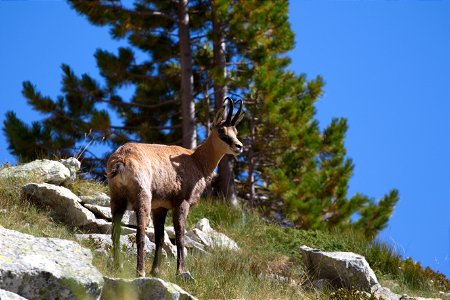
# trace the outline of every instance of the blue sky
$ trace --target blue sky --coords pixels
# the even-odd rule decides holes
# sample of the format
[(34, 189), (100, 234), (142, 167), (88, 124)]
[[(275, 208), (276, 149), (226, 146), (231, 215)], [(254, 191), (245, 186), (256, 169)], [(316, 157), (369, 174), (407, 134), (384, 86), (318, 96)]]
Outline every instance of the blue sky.
[[(318, 118), (323, 128), (334, 117), (346, 117), (349, 125), (346, 141), (347, 152), (356, 165), (350, 184), (350, 195), (361, 192), (377, 199), (393, 188), (399, 189), (401, 198), (387, 227), (379, 237), (394, 245), (403, 256), (409, 256), (449, 276), (449, 211), (450, 207), (449, 170), (450, 138), (449, 134), (450, 74), (450, 23), (448, 19), (450, 1), (419, 1), (409, 0), (387, 1), (358, 1), (292, 0), (290, 7), (290, 20), (296, 35), (296, 47), (290, 54), (292, 61), (291, 69), (297, 73), (306, 73), (310, 79), (320, 74), (326, 81), (325, 94), (318, 104)], [(97, 48), (113, 51), (126, 43), (111, 40), (107, 29), (93, 26), (73, 11), (62, 1), (0, 1), (0, 122), (3, 123), (6, 110), (14, 110), (20, 118), (29, 122), (42, 118), (35, 112), (31, 111), (21, 93), (21, 85), (24, 80), (31, 80), (44, 95), (55, 97), (60, 91), (61, 74), (60, 65), (65, 63), (71, 66), (77, 74), (86, 73), (99, 78), (93, 54)], [(0, 134), (0, 163), (16, 161), (8, 152), (5, 137)]]

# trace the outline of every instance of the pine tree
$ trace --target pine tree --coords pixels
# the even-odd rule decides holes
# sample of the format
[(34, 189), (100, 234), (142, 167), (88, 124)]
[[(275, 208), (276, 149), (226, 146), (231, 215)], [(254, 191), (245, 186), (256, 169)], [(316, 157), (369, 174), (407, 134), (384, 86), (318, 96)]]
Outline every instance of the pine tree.
[[(275, 211), (287, 217), (298, 227), (322, 229), (351, 226), (365, 231), (367, 236), (373, 237), (386, 226), (398, 198), (398, 192), (393, 190), (378, 201), (361, 194), (348, 197), (348, 185), (354, 169), (353, 162), (347, 156), (344, 142), (347, 126), (346, 119), (336, 118), (321, 131), (316, 116), (315, 104), (322, 94), (324, 82), (320, 76), (310, 81), (304, 74), (297, 75), (287, 70), (290, 63), (287, 53), (294, 46), (294, 36), (288, 21), (288, 3), (284, 0), (262, 1), (255, 0), (237, 1), (222, 0), (170, 1), (157, 0), (135, 1), (132, 8), (115, 1), (88, 1), (70, 0), (71, 5), (95, 25), (110, 26), (113, 38), (129, 40), (130, 48), (120, 48), (116, 54), (101, 50), (94, 53), (105, 84), (100, 84), (84, 73), (80, 78), (67, 66), (63, 65), (63, 93), (55, 99), (43, 96), (29, 81), (24, 83), (23, 94), (31, 106), (45, 115), (45, 119), (28, 126), (9, 111), (4, 126), (11, 152), (27, 161), (38, 156), (55, 156), (79, 154), (100, 174), (104, 157), (97, 157), (83, 146), (88, 135), (88, 143), (102, 143), (115, 147), (127, 141), (140, 141), (152, 143), (181, 144), (192, 148), (195, 144), (195, 127), (208, 132), (211, 115), (227, 94), (245, 100), (246, 118), (238, 128), (245, 144), (245, 152), (237, 161), (232, 157), (226, 158), (219, 169), (219, 191), (232, 204), (236, 204), (234, 178), (239, 177), (239, 192), (254, 206), (265, 206), (269, 214)], [(135, 86), (135, 92), (131, 99), (122, 99), (120, 89), (125, 86)], [(112, 124), (110, 112), (116, 113), (124, 124)], [(145, 58), (141, 62), (136, 59), (136, 51), (144, 52)]]
[[(305, 75), (297, 76), (285, 69), (291, 63), (284, 54), (293, 48), (294, 37), (289, 25), (287, 13), (288, 6), (286, 1), (238, 1), (230, 5), (227, 22), (227, 61), (233, 65), (228, 71), (230, 75), (226, 82), (231, 92), (236, 92), (247, 99), (247, 126), (244, 131), (247, 137), (245, 158), (240, 165), (241, 175), (246, 183), (246, 193), (253, 202), (256, 198), (255, 183), (260, 182), (268, 184), (270, 204), (283, 203), (277, 208), (298, 226), (304, 228), (330, 228), (338, 226), (352, 226), (364, 229), (369, 236), (375, 236), (386, 224), (398, 199), (398, 193), (394, 190), (378, 202), (358, 194), (350, 198), (347, 197), (348, 183), (354, 168), (352, 161), (346, 157), (344, 141), (347, 124), (345, 119), (335, 119), (321, 132), (315, 116), (315, 103), (321, 95), (324, 83), (321, 77), (308, 81)], [(352, 216), (360, 215), (358, 222), (352, 222)]]

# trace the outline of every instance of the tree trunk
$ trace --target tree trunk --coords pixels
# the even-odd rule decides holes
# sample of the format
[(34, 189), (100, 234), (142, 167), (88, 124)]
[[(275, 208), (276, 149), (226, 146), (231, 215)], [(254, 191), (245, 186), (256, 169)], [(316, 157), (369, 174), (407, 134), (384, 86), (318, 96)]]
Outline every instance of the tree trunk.
[(178, 30), (180, 50), (181, 78), (181, 91), (182, 113), (182, 146), (190, 149), (195, 148), (197, 144), (196, 137), (195, 109), (193, 93), (192, 55), (192, 52), (190, 42), (189, 25), (188, 2), (187, 0), (179, 0), (179, 17)]
[(248, 168), (247, 187), (249, 191), (249, 201), (251, 205), (255, 205), (255, 179), (254, 172), (256, 168), (255, 167), (255, 157), (253, 149), (253, 147), (255, 139), (255, 121), (253, 116), (250, 117), (249, 140), (250, 146), (248, 149), (248, 154), (247, 158), (248, 162), (247, 161)]
[[(213, 36), (213, 45), (214, 67), (216, 70), (214, 80), (214, 89), (215, 111), (216, 112), (222, 107), (222, 103), (227, 93), (227, 88), (224, 80), (226, 77), (226, 68), (225, 43), (223, 33), (223, 28), (217, 14), (217, 7), (215, 1), (212, 1), (212, 14)], [(219, 164), (218, 169), (218, 191), (224, 198), (224, 199), (234, 207), (238, 206), (234, 177), (233, 166), (234, 158), (230, 155), (225, 155)]]

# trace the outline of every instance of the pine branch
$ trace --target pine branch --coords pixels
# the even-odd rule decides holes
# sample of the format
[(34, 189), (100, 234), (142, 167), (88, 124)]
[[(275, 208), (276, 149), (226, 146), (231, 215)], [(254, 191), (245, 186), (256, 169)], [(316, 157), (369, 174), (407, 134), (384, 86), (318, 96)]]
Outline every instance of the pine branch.
[[(166, 130), (176, 129), (181, 128), (181, 124), (176, 124), (178, 125), (162, 126), (144, 126), (149, 129)], [(139, 126), (111, 126), (111, 129), (122, 130), (135, 130), (139, 128)]]
[[(98, 2), (93, 2), (89, 3), (89, 1), (82, 1), (84, 5), (89, 6), (93, 9), (99, 9), (97, 8), (105, 9), (109, 9), (116, 13), (120, 13), (121, 14), (125, 13), (128, 15), (135, 17), (145, 16), (148, 17), (162, 17), (169, 20), (176, 22), (178, 21), (173, 17), (165, 13), (160, 11), (156, 11), (148, 10), (144, 12), (142, 11), (137, 12), (137, 11), (128, 9), (123, 7), (119, 1), (120, 7), (118, 4), (117, 6), (117, 1), (109, 1), (111, 5), (105, 4), (100, 4), (99, 6)], [(81, 2), (79, 1), (72, 1), (73, 3), (77, 2)]]
[(98, 99), (95, 101), (102, 102), (125, 107), (137, 107), (155, 109), (153, 108), (158, 108), (165, 105), (170, 104), (174, 104), (180, 101), (176, 100), (170, 100), (166, 101), (156, 104), (149, 105), (149, 104), (136, 103), (124, 102), (116, 100), (108, 100), (102, 99)]

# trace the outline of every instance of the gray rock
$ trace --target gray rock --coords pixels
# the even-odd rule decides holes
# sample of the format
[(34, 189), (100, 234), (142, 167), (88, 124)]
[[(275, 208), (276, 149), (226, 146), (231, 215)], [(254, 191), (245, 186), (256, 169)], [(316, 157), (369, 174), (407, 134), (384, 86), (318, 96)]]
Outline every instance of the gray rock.
[[(111, 235), (105, 234), (77, 234), (76, 236), (77, 240), (82, 241), (88, 241), (93, 244), (97, 251), (101, 252), (107, 255), (111, 252), (112, 246), (112, 242)], [(136, 241), (136, 234), (129, 234), (127, 235), (121, 235), (120, 240), (120, 246), (123, 251), (124, 247), (127, 253), (137, 254)], [(148, 254), (154, 255), (155, 248), (155, 244), (146, 237), (145, 241), (145, 245), (144, 252)], [(167, 256), (164, 250), (163, 252), (163, 256)]]
[(352, 286), (361, 291), (370, 292), (374, 286), (379, 285), (376, 276), (363, 256), (349, 252), (328, 252), (322, 251), (305, 246), (301, 246), (300, 249), (302, 253), (303, 261), (307, 269), (310, 276), (314, 279), (328, 279), (336, 287), (342, 287), (351, 288)]
[[(199, 254), (207, 254), (206, 250), (205, 249), (205, 245), (195, 241), (187, 235), (187, 233), (185, 230), (185, 246), (187, 250), (190, 250)], [(166, 226), (165, 229), (167, 235), (170, 240), (175, 240), (175, 231), (173, 226)]]
[[(102, 206), (90, 204), (85, 204), (83, 205), (97, 216), (101, 218), (105, 219), (109, 221), (112, 221), (112, 216), (111, 211), (109, 207)], [(128, 226), (137, 226), (136, 212), (127, 210), (124, 214), (122, 220), (122, 224)], [(150, 221), (149, 224), (151, 223)]]
[(77, 242), (51, 238), (40, 238), (0, 227), (0, 288), (12, 292), (29, 299), (76, 299), (89, 297), (94, 299), (99, 296), (103, 282), (102, 274), (91, 264), (92, 258), (90, 250), (82, 248)]
[(111, 223), (101, 219), (97, 219), (93, 213), (81, 205), (79, 198), (68, 189), (64, 187), (43, 183), (41, 184), (32, 183), (25, 185), (22, 189), (24, 195), (37, 202), (50, 208), (52, 217), (61, 222), (81, 229), (85, 231), (105, 233), (110, 232), (111, 228)]
[(198, 243), (203, 244), (207, 248), (222, 248), (226, 249), (235, 250), (239, 249), (237, 243), (222, 233), (220, 233), (211, 228), (210, 224), (208, 219), (202, 218), (195, 226), (195, 228), (185, 234), (189, 237), (189, 238)]
[[(205, 253), (205, 246), (195, 241), (185, 234), (188, 234), (187, 233), (185, 230), (184, 235), (185, 233), (184, 242), (186, 246), (189, 250), (198, 250), (203, 253), (204, 251)], [(172, 226), (168, 226), (164, 227), (165, 230), (169, 239), (174, 240), (175, 240), (175, 228)]]
[[(441, 298), (432, 298), (416, 297), (409, 296), (405, 294), (401, 296), (399, 296), (398, 300), (441, 300)], [(389, 300), (391, 299), (386, 299)]]
[(201, 244), (202, 243), (197, 242), (189, 237), (190, 236), (185, 235), (185, 247), (189, 250), (194, 252), (198, 254), (209, 254), (206, 250), (206, 249), (205, 245)]
[(175, 238), (175, 230), (173, 226), (165, 226), (165, 230), (169, 237), (169, 238), (174, 240)]
[[(175, 245), (173, 245), (169, 238), (169, 237), (166, 231), (164, 234), (164, 242), (162, 247), (165, 252), (171, 257), (176, 257), (177, 255), (177, 249)], [(146, 230), (146, 234), (153, 243), (155, 240), (154, 228), (152, 227), (148, 227)]]
[(332, 288), (332, 284), (331, 284), (330, 280), (326, 279), (317, 279), (312, 282), (312, 286), (316, 289), (320, 291), (330, 290)]
[(21, 297), (21, 296), (11, 292), (1, 289), (0, 290), (0, 300), (26, 300), (26, 298)]
[(81, 201), (82, 199), (83, 204), (89, 204), (107, 207), (111, 206), (110, 205), (110, 197), (104, 193), (102, 192), (100, 192), (94, 195), (82, 196), (80, 196)]
[(81, 167), (81, 164), (79, 160), (74, 157), (69, 157), (71, 158), (63, 159), (59, 160), (59, 162), (63, 164), (70, 172), (70, 180), (72, 180), (72, 181), (76, 179), (77, 174)]
[(373, 292), (376, 297), (379, 298), (387, 300), (399, 300), (400, 296), (394, 293), (388, 288), (382, 287), (382, 286), (378, 284), (379, 285), (374, 285), (371, 292)]
[(39, 181), (55, 184), (59, 185), (68, 183), (71, 179), (71, 173), (69, 169), (60, 162), (44, 159), (42, 160), (36, 160), (32, 162), (17, 166), (7, 167), (0, 170), (0, 178), (9, 177), (13, 177), (18, 178), (34, 176), (38, 177)]
[(105, 300), (136, 299), (175, 300), (195, 300), (196, 298), (185, 291), (177, 285), (172, 283), (166, 282), (158, 278), (139, 278), (132, 280), (108, 278), (106, 276), (104, 279), (105, 284), (102, 292), (101, 299)]

